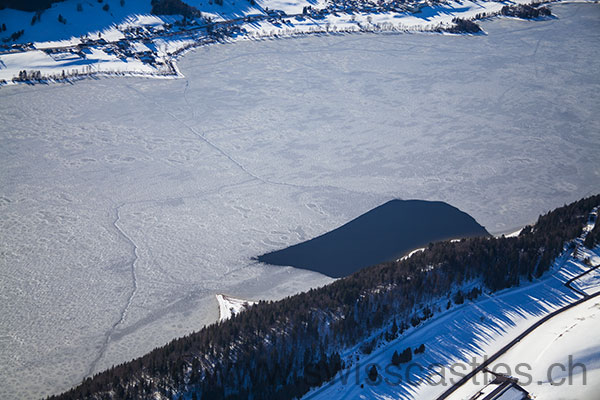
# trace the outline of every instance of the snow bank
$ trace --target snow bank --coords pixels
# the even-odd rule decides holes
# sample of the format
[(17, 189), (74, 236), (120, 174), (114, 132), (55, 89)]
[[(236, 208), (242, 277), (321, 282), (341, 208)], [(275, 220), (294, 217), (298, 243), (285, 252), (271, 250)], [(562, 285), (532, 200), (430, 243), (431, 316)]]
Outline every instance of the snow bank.
[(216, 297), (219, 305), (220, 317), (220, 321), (224, 321), (241, 312), (248, 308), (250, 306), (257, 303), (253, 301), (239, 299), (221, 294), (217, 294)]

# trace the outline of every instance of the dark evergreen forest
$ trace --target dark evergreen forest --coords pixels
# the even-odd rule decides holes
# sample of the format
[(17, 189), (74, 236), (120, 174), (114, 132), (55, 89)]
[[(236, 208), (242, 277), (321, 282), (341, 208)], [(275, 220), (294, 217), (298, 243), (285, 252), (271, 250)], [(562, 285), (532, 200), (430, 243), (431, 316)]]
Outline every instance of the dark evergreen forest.
[(152, 10), (151, 9), (152, 14), (163, 15), (181, 15), (187, 18), (191, 18), (196, 17), (201, 15), (200, 11), (196, 8), (187, 4), (180, 0), (151, 0)]
[(588, 233), (584, 242), (585, 246), (591, 249), (600, 244), (600, 224), (596, 223), (593, 230), (592, 231)]
[(0, 9), (6, 8), (10, 8), (19, 10), (24, 11), (41, 11), (46, 9), (50, 7), (54, 3), (61, 2), (65, 0), (0, 0)]

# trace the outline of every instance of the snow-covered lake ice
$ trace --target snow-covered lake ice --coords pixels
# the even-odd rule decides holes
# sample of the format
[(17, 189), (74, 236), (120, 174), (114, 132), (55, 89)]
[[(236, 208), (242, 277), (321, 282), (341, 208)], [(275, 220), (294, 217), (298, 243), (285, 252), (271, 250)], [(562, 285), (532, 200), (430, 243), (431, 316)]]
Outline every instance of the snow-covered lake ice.
[(185, 79), (163, 80), (129, 78), (86, 80), (73, 84), (2, 88), (0, 97), (0, 398), (37, 398), (69, 388), (88, 374), (134, 357), (218, 319), (217, 292), (249, 300), (278, 298), (331, 281), (313, 272), (252, 263), (251, 257), (318, 236), (395, 197), (446, 201), (473, 216), (492, 233), (508, 231), (535, 220), (537, 214), (600, 190), (600, 170), (597, 156), (600, 149), (600, 58), (600, 9), (597, 4), (553, 5), (559, 19), (533, 22), (505, 19), (483, 22), (487, 36), (405, 35), (374, 34), (312, 37), (201, 47), (179, 61)]

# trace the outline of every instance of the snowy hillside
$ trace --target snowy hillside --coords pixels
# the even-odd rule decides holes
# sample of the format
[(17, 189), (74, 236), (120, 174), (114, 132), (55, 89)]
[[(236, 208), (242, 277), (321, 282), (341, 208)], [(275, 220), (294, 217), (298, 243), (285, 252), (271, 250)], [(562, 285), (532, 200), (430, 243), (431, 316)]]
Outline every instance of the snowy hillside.
[[(127, 26), (143, 26), (170, 23), (181, 20), (181, 16), (157, 16), (151, 15), (151, 0), (103, 0), (99, 2), (95, 0), (66, 0), (55, 4), (48, 9), (41, 12), (41, 16), (34, 24), (30, 23), (37, 13), (8, 9), (0, 10), (0, 27), (3, 23), (7, 26), (5, 31), (0, 33), (0, 39), (8, 38), (11, 33), (21, 30), (25, 31), (17, 40), (6, 43), (52, 42), (61, 41), (86, 35), (96, 36), (99, 31), (106, 37), (110, 37), (115, 27), (123, 28)], [(212, 0), (185, 0), (186, 3), (197, 8), (207, 17), (223, 20), (229, 20), (253, 14), (264, 14), (266, 9), (275, 9), (282, 10), (289, 14), (297, 14), (302, 12), (304, 6), (321, 7), (326, 0), (257, 0), (251, 4), (249, 0), (223, 0), (223, 5), (218, 4)], [(65, 19), (64, 23), (58, 20), (59, 14)], [(108, 10), (102, 9), (108, 5)]]
[[(363, 32), (381, 31), (396, 32), (442, 31), (467, 33), (478, 32), (480, 28), (457, 28), (454, 18), (470, 20), (498, 15), (503, 7), (515, 2), (475, 1), (424, 2), (420, 1), (404, 3), (393, 0), (377, 3), (365, 1), (348, 2), (295, 0), (224, 0), (222, 6), (211, 0), (195, 0), (188, 3), (200, 9), (201, 15), (189, 20), (178, 16), (150, 16), (150, 2), (106, 0), (100, 2), (68, 0), (54, 5), (41, 13), (27, 12), (8, 9), (0, 10), (0, 24), (6, 24), (6, 30), (0, 33), (4, 48), (0, 50), (0, 84), (27, 83), (70, 80), (87, 76), (124, 74), (174, 78), (181, 75), (175, 64), (176, 56), (187, 49), (211, 43), (316, 33)], [(517, 0), (517, 4), (528, 4), (531, 0)]]
[[(583, 294), (566, 285), (572, 280), (579, 285), (580, 279), (592, 275), (596, 278), (600, 265), (600, 245), (593, 250), (582, 248), (583, 239), (594, 225), (591, 221), (576, 242), (578, 250), (568, 249), (555, 262), (551, 272), (541, 279), (514, 289), (508, 289), (451, 309), (431, 321), (410, 330), (394, 342), (382, 343), (368, 356), (360, 351), (362, 344), (348, 351), (343, 357), (349, 367), (338, 374), (334, 380), (308, 393), (303, 399), (357, 398), (400, 399), (435, 399), (478, 364), (479, 365), (529, 327), (547, 315), (577, 301), (600, 291), (600, 281), (586, 278), (580, 287)], [(600, 300), (595, 298), (557, 316), (545, 323), (490, 366), (491, 370), (522, 378), (521, 385), (536, 398), (561, 398), (594, 399), (599, 386), (596, 379), (600, 373), (600, 340), (595, 333), (600, 313)], [(557, 375), (550, 379), (545, 374), (556, 361), (567, 367), (571, 354), (575, 363), (585, 363), (591, 385), (584, 384), (580, 369), (575, 385), (552, 385), (563, 376)], [(482, 372), (447, 398), (455, 400), (467, 400), (483, 389), (491, 378)], [(394, 351), (400, 352), (407, 347), (415, 349), (422, 344), (426, 344), (425, 352), (414, 356), (411, 362), (392, 368), (391, 362)], [(528, 379), (516, 366), (520, 363), (528, 363), (533, 380)], [(374, 364), (381, 375), (375, 382), (368, 378), (368, 371)], [(598, 214), (597, 207), (591, 215), (595, 221)], [(501, 362), (510, 366), (508, 372)]]
[[(7, 29), (0, 34), (0, 38), (7, 38), (11, 33), (21, 30), (25, 31), (19, 39), (7, 43), (51, 42), (67, 40), (71, 38), (79, 38), (88, 34), (92, 35), (98, 32), (106, 31), (115, 25), (126, 23), (133, 20), (138, 20), (145, 15), (162, 24), (164, 19), (150, 16), (151, 6), (150, 1), (140, 0), (125, 0), (122, 6), (120, 0), (104, 0), (100, 2), (93, 0), (66, 0), (66, 1), (53, 4), (49, 9), (42, 11), (32, 25), (32, 21), (38, 13), (15, 10), (7, 8), (0, 11), (0, 24), (4, 23)], [(151, 20), (142, 20), (141, 24), (152, 24)], [(59, 21), (59, 14), (65, 19), (64, 23)], [(107, 4), (109, 7), (108, 11), (102, 10)]]

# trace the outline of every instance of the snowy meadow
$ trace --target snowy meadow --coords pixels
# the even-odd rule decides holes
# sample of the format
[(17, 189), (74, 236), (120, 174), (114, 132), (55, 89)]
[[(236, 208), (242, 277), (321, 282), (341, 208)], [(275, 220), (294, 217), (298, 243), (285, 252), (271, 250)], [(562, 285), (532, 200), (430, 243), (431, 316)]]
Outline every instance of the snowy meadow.
[(440, 200), (464, 210), (492, 233), (509, 232), (536, 219), (538, 214), (600, 190), (600, 170), (597, 156), (600, 149), (600, 58), (600, 9), (597, 4), (564, 4), (551, 6), (558, 18), (542, 21), (495, 19), (481, 23), (488, 35), (464, 36), (429, 34), (349, 34), (235, 43), (202, 47), (180, 58), (181, 79), (97, 78), (66, 84), (3, 87), (0, 97), (0, 398), (37, 398), (65, 390), (91, 374), (137, 356), (220, 318), (216, 293), (249, 300), (276, 299), (332, 281), (314, 272), (255, 263), (252, 257), (318, 236), (393, 198)]

